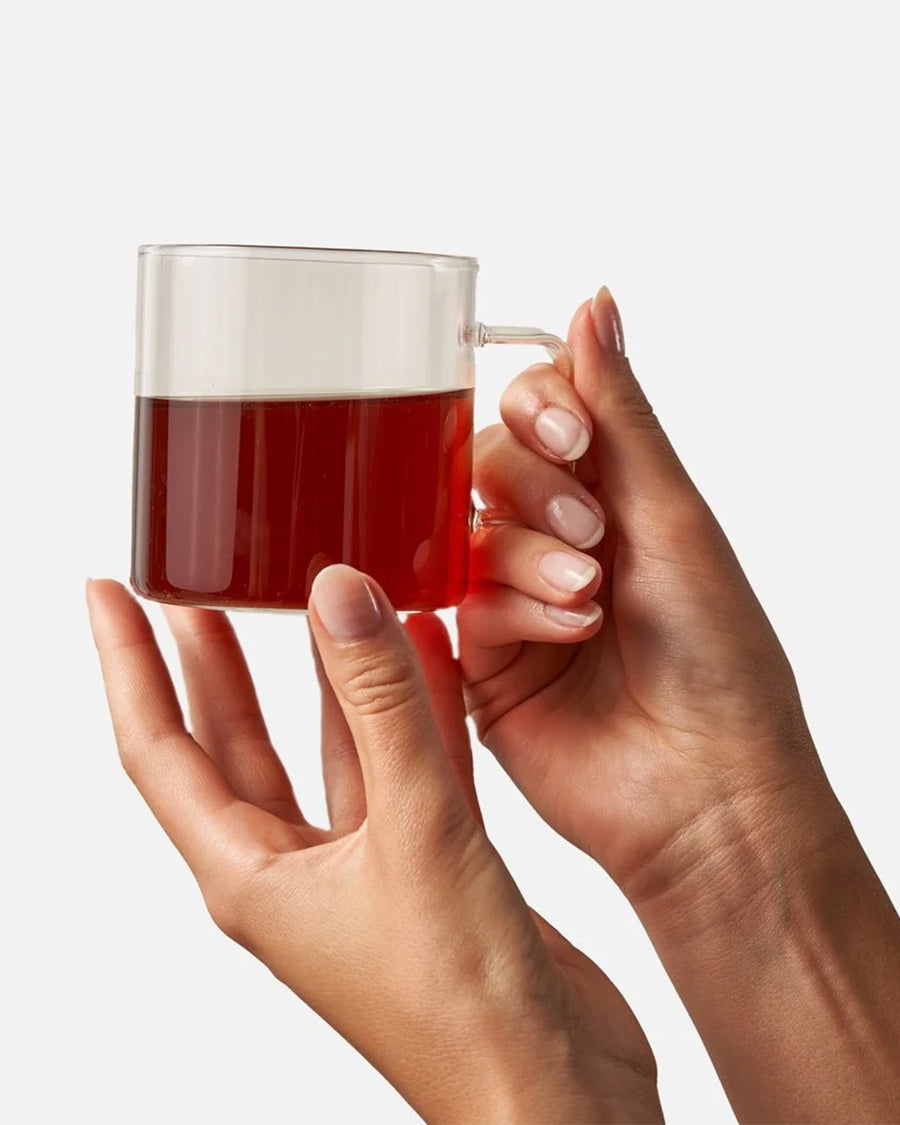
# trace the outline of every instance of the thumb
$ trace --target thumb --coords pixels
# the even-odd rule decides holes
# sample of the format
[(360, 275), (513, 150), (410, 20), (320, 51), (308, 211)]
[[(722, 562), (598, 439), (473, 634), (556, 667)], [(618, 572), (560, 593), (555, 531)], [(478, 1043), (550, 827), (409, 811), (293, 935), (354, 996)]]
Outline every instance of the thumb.
[(310, 622), (324, 670), (345, 717), (358, 752), (363, 778), (369, 822), (416, 833), (432, 830), (445, 834), (448, 823), (474, 822), (444, 749), (431, 707), (429, 692), (415, 648), (381, 589), (373, 581), (347, 565), (333, 565), (320, 571), (312, 586), (309, 604)]
[(575, 387), (592, 417), (595, 439), (587, 472), (594, 474), (603, 493), (604, 501), (613, 516), (621, 538), (634, 543), (651, 538), (665, 537), (678, 522), (697, 515), (705, 506), (670, 443), (632, 370), (626, 356), (620, 314), (609, 290), (604, 285), (592, 301), (585, 302), (576, 312), (570, 327), (569, 342), (573, 354)]

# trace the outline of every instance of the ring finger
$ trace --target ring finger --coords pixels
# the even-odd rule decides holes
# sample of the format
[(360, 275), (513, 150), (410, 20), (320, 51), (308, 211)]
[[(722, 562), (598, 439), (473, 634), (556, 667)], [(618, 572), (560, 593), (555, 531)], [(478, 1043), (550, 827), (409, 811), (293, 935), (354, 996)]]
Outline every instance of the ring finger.
[(522, 526), (508, 523), (484, 526), (472, 536), (471, 555), (472, 580), (475, 586), (490, 584), (509, 586), (543, 603), (566, 607), (583, 604), (593, 598), (601, 583), (601, 569), (599, 563), (588, 555), (562, 547), (559, 540)]

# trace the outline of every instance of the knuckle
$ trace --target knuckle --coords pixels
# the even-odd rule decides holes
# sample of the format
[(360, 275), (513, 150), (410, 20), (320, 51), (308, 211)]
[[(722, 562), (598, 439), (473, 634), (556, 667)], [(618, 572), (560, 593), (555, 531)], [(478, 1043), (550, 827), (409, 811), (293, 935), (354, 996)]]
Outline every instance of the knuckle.
[(440, 871), (450, 869), (457, 872), (463, 867), (480, 831), (468, 807), (460, 794), (445, 787), (424, 786), (416, 789), (415, 799), (391, 810), (391, 831), (373, 846), (383, 849), (390, 862), (403, 871), (405, 882), (409, 885), (422, 885), (434, 889), (436, 876)]
[(502, 501), (523, 491), (532, 492), (545, 480), (547, 473), (564, 472), (559, 466), (549, 463), (538, 453), (526, 447), (504, 426), (490, 427), (497, 432), (488, 436), (483, 444), (476, 448), (473, 471), (474, 485), (485, 499)]
[(236, 943), (252, 951), (255, 934), (260, 930), (260, 920), (265, 914), (265, 903), (271, 900), (272, 894), (269, 873), (277, 856), (273, 856), (271, 862), (260, 864), (252, 869), (224, 870), (210, 886), (203, 888), (203, 897), (210, 916), (219, 930)]
[(432, 803), (424, 836), (426, 845), (430, 846), (435, 856), (442, 856), (451, 854), (464, 855), (474, 840), (478, 838), (477, 825), (468, 808), (455, 792), (438, 794)]
[(136, 770), (136, 754), (133, 741), (127, 738), (123, 732), (117, 727), (115, 737), (119, 760), (123, 769), (132, 782), (137, 783)]
[(137, 785), (139, 780), (140, 765), (149, 753), (164, 754), (170, 745), (174, 734), (168, 729), (159, 731), (142, 729), (138, 724), (125, 720), (120, 720), (114, 723), (114, 734), (120, 762), (127, 775)]
[(536, 399), (544, 400), (552, 390), (559, 372), (552, 364), (541, 362), (524, 369), (507, 387), (501, 397), (501, 415), (509, 414), (514, 419), (522, 413), (529, 414), (533, 412)]
[(474, 469), (474, 486), (488, 498), (492, 498), (501, 504), (536, 496), (546, 489), (557, 486), (561, 482), (569, 482), (571, 478), (569, 473), (560, 466), (548, 462), (539, 454), (522, 446), (509, 431), (505, 431), (502, 442), (497, 442), (480, 458), (476, 458)]
[(456, 622), (458, 631), (463, 635), (474, 634), (484, 615), (490, 608), (493, 591), (487, 588), (482, 588), (476, 585), (467, 595), (463, 602), (456, 609)]
[(418, 697), (418, 679), (412, 654), (408, 652), (397, 652), (360, 661), (348, 670), (341, 683), (341, 692), (345, 700), (358, 714), (374, 716), (403, 708), (413, 703)]
[[(558, 475), (558, 466), (547, 463), (538, 455), (529, 451), (529, 455), (519, 457), (509, 473), (510, 490), (515, 495), (525, 499), (537, 496), (548, 487), (548, 482), (553, 482)], [(568, 475), (563, 478), (568, 482)]]
[(635, 381), (629, 380), (622, 391), (620, 400), (622, 408), (634, 424), (651, 427), (660, 425), (653, 408), (641, 386)]
[(630, 366), (625, 360), (623, 366), (617, 370), (611, 388), (614, 403), (620, 414), (637, 425), (658, 426), (659, 424), (652, 406), (642, 386), (631, 370)]
[(508, 433), (506, 426), (501, 423), (495, 423), (484, 428), (475, 435), (474, 452), (476, 463), (486, 460), (495, 450), (498, 444), (503, 441)]
[(554, 364), (547, 361), (539, 361), (522, 370), (511, 383), (510, 387), (518, 385), (530, 386), (535, 383), (543, 384), (548, 381), (553, 381), (561, 375)]
[(352, 763), (358, 760), (358, 751), (352, 736), (348, 733), (333, 732), (324, 747), (323, 751), (331, 761), (342, 763)]
[(204, 894), (205, 903), (210, 916), (217, 927), (225, 936), (239, 944), (246, 947), (248, 940), (248, 932), (245, 913), (240, 907), (240, 902), (237, 896), (216, 891)]

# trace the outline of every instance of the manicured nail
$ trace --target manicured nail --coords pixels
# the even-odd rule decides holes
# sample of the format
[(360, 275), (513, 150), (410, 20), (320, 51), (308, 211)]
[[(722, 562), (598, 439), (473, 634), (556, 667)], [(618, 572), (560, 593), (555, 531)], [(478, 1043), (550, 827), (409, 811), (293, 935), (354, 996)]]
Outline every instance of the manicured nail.
[(572, 496), (561, 494), (552, 498), (547, 505), (547, 520), (554, 533), (573, 546), (583, 550), (594, 546), (602, 539), (605, 529), (602, 519), (584, 503)]
[(581, 629), (593, 624), (603, 615), (600, 605), (590, 602), (583, 606), (573, 609), (566, 609), (548, 604), (544, 605), (544, 613), (555, 624), (574, 629)]
[(604, 285), (598, 291), (592, 302), (591, 313), (597, 340), (603, 349), (613, 355), (625, 356), (624, 336), (620, 313), (609, 289)]
[(557, 407), (547, 407), (536, 416), (534, 426), (537, 437), (551, 453), (569, 462), (576, 461), (584, 455), (590, 443), (590, 436), (588, 430), (579, 418), (567, 410)]
[(576, 592), (588, 586), (596, 577), (598, 568), (596, 564), (562, 551), (550, 551), (541, 558), (538, 564), (538, 571), (543, 579), (556, 589), (566, 593)]
[(310, 599), (322, 623), (332, 638), (338, 641), (349, 641), (361, 639), (374, 633), (381, 624), (382, 616), (379, 605), (369, 584), (363, 575), (347, 565), (332, 565), (322, 570), (314, 580), (310, 594)]

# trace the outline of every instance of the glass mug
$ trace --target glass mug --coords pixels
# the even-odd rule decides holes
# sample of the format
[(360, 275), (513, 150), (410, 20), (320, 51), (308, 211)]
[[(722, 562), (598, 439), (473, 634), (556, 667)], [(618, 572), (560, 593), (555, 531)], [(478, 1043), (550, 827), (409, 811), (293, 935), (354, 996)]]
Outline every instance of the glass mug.
[(345, 562), (374, 577), (400, 611), (432, 610), (458, 604), (466, 594), (473, 441), (474, 347), (490, 343), (540, 344), (568, 371), (570, 354), (561, 340), (535, 328), (488, 327), (474, 320), (476, 259), (423, 253), (250, 246), (164, 245), (139, 249), (132, 559), (132, 586), (143, 597), (165, 602), (212, 607), (303, 611), (316, 573), (330, 563)]

